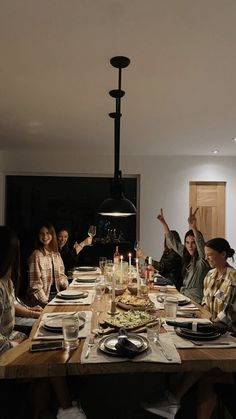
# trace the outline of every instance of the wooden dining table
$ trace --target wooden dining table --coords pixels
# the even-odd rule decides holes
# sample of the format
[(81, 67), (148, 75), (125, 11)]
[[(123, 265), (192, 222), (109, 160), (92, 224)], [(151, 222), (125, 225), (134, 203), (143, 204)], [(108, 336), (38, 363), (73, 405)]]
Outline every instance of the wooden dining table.
[[(31, 341), (39, 324), (40, 319), (34, 323), (30, 337), (20, 344), (3, 354), (0, 358), (0, 379), (13, 378), (17, 379), (26, 378), (68, 376), (83, 376), (107, 374), (152, 373), (177, 373), (196, 371), (207, 371), (213, 368), (218, 368), (223, 371), (228, 372), (236, 372), (236, 348), (206, 348), (196, 347), (192, 348), (178, 349), (181, 359), (181, 363), (133, 362), (128, 361), (120, 362), (98, 363), (91, 363), (81, 364), (81, 353), (85, 339), (81, 339), (77, 349), (70, 352), (66, 350), (56, 350), (32, 353), (30, 350), (31, 345), (40, 341)], [(56, 306), (52, 305), (47, 305), (42, 312), (46, 313), (83, 311), (92, 310), (91, 306), (85, 305)], [(202, 307), (198, 306), (199, 310), (198, 312), (201, 317), (209, 317), (209, 315)], [(107, 293), (104, 298), (109, 298)], [(92, 329), (94, 319), (92, 317)], [(163, 328), (161, 332), (166, 333)]]

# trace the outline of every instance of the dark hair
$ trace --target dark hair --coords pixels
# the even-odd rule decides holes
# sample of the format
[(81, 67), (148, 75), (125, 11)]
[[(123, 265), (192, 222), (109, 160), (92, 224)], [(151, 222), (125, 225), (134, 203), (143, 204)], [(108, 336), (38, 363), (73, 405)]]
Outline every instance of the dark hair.
[(39, 239), (39, 233), (42, 228), (45, 227), (49, 232), (52, 236), (52, 240), (49, 245), (50, 250), (57, 253), (58, 251), (57, 237), (56, 234), (54, 227), (50, 222), (45, 222), (43, 223), (42, 223), (38, 230), (38, 232), (36, 238), (36, 249), (41, 250), (44, 254), (44, 247), (40, 240)]
[(13, 282), (17, 293), (20, 279), (20, 255), (19, 240), (17, 236), (14, 231), (10, 228), (6, 226), (0, 226), (0, 278), (6, 275), (10, 268), (11, 270), (11, 278)]
[(230, 257), (231, 258), (234, 260), (233, 255), (234, 257), (235, 251), (235, 250), (231, 248), (228, 242), (228, 241), (223, 238), (213, 238), (205, 243), (205, 247), (208, 247), (218, 252), (219, 253), (225, 252), (226, 254), (226, 259)]
[[(178, 232), (174, 230), (170, 230), (171, 233), (177, 243), (181, 243), (181, 240)], [(164, 243), (164, 251), (169, 251), (169, 249), (166, 244), (166, 238), (165, 236)]]
[(67, 227), (64, 226), (60, 227), (57, 231), (57, 236), (61, 231), (65, 231), (69, 234), (67, 235), (70, 236), (70, 229)]
[[(184, 237), (184, 241), (183, 258), (183, 271), (182, 273), (184, 278), (187, 268), (192, 260), (193, 264), (194, 267), (199, 256), (197, 248), (194, 256), (191, 256), (185, 246), (186, 239), (190, 236), (195, 238), (195, 236), (193, 231), (192, 229), (187, 231)], [(203, 237), (202, 233), (199, 230), (198, 233), (199, 234)]]

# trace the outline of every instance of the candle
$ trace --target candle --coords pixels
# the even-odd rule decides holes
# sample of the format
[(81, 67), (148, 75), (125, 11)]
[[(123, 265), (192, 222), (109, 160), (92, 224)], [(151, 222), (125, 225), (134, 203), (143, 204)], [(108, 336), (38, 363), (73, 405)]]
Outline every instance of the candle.
[(138, 258), (136, 258), (136, 265), (137, 279), (137, 295), (139, 295), (140, 285), (139, 269), (138, 262)]
[(131, 253), (128, 254), (129, 260), (129, 271), (131, 271)]
[(112, 302), (115, 302), (115, 276), (113, 272), (112, 281)]
[(123, 255), (121, 255), (120, 258), (120, 281), (122, 285), (123, 282)]

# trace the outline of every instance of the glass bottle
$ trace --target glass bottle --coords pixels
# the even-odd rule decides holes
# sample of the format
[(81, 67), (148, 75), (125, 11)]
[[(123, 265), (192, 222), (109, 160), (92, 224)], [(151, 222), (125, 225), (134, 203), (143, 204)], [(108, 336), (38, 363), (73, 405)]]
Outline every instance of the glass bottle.
[(116, 248), (115, 252), (113, 256), (113, 260), (114, 264), (119, 264), (120, 262), (120, 257), (119, 248), (117, 245)]
[(152, 289), (154, 286), (154, 267), (152, 265), (152, 257), (148, 257), (148, 264), (146, 268), (145, 274), (146, 282), (149, 288)]

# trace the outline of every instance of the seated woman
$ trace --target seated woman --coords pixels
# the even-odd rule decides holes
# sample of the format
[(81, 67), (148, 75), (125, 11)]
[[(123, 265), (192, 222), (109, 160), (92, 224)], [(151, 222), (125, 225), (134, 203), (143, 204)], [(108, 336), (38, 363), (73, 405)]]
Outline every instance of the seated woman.
[(65, 227), (63, 227), (58, 231), (57, 236), (57, 238), (59, 251), (63, 261), (65, 269), (65, 272), (68, 273), (68, 270), (72, 269), (73, 267), (78, 265), (78, 256), (82, 249), (86, 246), (87, 246), (91, 245), (92, 241), (92, 237), (88, 237), (83, 241), (79, 243), (75, 242), (73, 246), (73, 249), (70, 249), (68, 239), (69, 241), (69, 229)]
[(64, 272), (64, 265), (61, 257), (58, 251), (58, 248), (55, 230), (53, 226), (49, 223), (45, 223), (40, 227), (36, 241), (36, 250), (34, 250), (29, 259), (29, 285), (27, 293), (29, 300), (32, 305), (37, 304), (43, 307), (55, 296), (57, 292), (68, 287), (68, 282), (67, 277)]
[[(205, 256), (211, 268), (204, 280), (204, 294), (202, 302), (203, 306), (209, 311), (212, 320), (214, 324), (223, 324), (227, 325), (229, 330), (236, 331), (236, 270), (227, 263), (227, 258), (232, 258), (235, 252), (224, 238), (215, 238), (208, 241), (205, 245)], [(225, 373), (213, 369), (205, 374), (201, 373), (203, 372), (187, 374), (181, 380), (172, 390), (167, 392), (163, 398), (153, 403), (147, 403), (143, 405), (145, 409), (155, 414), (168, 418), (174, 418), (180, 407), (180, 400), (189, 389), (198, 381), (198, 392), (197, 419), (209, 419), (213, 413), (216, 403), (216, 396), (214, 383), (222, 382), (233, 383), (233, 375)]]
[[(170, 285), (174, 285), (179, 291), (183, 283), (182, 274), (182, 259), (180, 255), (176, 253), (169, 243), (168, 244), (165, 237), (164, 242), (164, 250), (162, 255), (160, 261), (153, 260), (153, 265), (155, 269), (159, 272), (159, 274), (168, 280)], [(175, 239), (176, 243), (181, 243), (179, 235), (177, 231), (171, 230), (171, 233)], [(142, 250), (137, 250), (137, 257), (141, 257), (146, 258)]]
[(202, 300), (203, 292), (203, 281), (205, 276), (209, 269), (209, 266), (204, 257), (204, 240), (202, 234), (198, 231), (196, 221), (196, 215), (197, 209), (192, 214), (192, 208), (190, 208), (190, 214), (188, 220), (190, 230), (185, 235), (184, 244), (177, 242), (168, 225), (164, 217), (162, 208), (160, 213), (156, 218), (162, 223), (166, 239), (167, 244), (170, 244), (174, 251), (178, 253), (182, 257), (183, 269), (183, 284), (180, 290), (180, 292), (200, 304)]
[(0, 354), (1, 354), (12, 347), (23, 341), (26, 337), (23, 333), (17, 332), (13, 330), (15, 321), (14, 288), (11, 277), (13, 271), (17, 269), (16, 266), (19, 260), (19, 242), (17, 237), (11, 229), (5, 226), (0, 226)]

